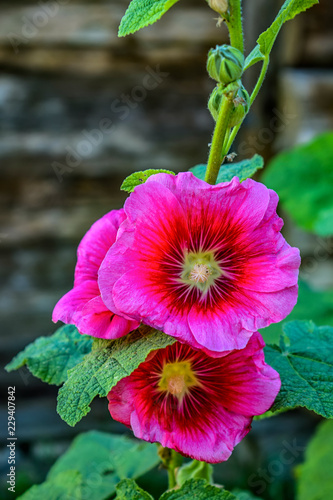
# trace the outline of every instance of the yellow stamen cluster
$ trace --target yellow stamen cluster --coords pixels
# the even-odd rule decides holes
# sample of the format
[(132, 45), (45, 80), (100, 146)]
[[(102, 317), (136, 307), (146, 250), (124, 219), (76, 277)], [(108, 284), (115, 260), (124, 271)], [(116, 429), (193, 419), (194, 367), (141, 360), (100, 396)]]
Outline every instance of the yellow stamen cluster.
[(208, 278), (212, 273), (208, 266), (204, 264), (195, 264), (190, 274), (189, 280), (193, 281), (196, 283), (205, 283), (208, 279)]
[(165, 391), (172, 395), (177, 397), (180, 402), (191, 387), (200, 385), (195, 373), (192, 369), (190, 361), (183, 361), (181, 362), (177, 361), (173, 363), (168, 363), (164, 365), (163, 370), (158, 386), (161, 391)]

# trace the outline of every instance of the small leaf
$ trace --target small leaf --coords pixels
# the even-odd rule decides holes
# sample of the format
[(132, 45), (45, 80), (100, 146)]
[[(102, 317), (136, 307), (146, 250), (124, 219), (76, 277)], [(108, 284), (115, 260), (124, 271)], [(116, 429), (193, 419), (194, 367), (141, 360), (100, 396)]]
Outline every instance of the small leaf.
[(165, 173), (175, 175), (175, 173), (171, 171), (162, 169), (150, 169), (145, 171), (136, 172), (127, 177), (123, 182), (120, 189), (129, 193), (133, 192), (135, 187), (146, 182), (149, 177), (155, 174), (161, 173)]
[[(327, 418), (333, 418), (333, 327), (326, 326), (318, 328), (313, 322), (299, 321), (293, 321), (283, 325), (284, 335), (280, 340), (280, 346), (270, 345), (264, 347), (266, 362), (281, 374), (281, 389), (271, 410), (274, 411), (299, 407), (305, 407)], [(288, 343), (283, 337), (287, 337)]]
[(85, 355), (91, 351), (92, 343), (92, 338), (88, 336), (80, 334), (74, 325), (65, 325), (57, 330), (52, 336), (46, 337), (41, 337), (29, 345), (10, 362), (5, 368), (9, 372), (26, 365), (33, 375), (50, 384), (60, 385), (67, 379), (67, 371), (82, 361)]
[[(220, 170), (219, 174), (217, 178), (216, 184), (223, 182), (227, 182), (232, 181), (233, 177), (237, 176), (241, 182), (248, 178), (253, 176), (257, 170), (262, 169), (264, 165), (264, 160), (260, 155), (256, 154), (251, 159), (247, 159), (237, 163), (233, 163), (229, 164), (227, 163), (223, 164)], [(206, 171), (206, 165), (200, 164), (190, 169), (191, 172), (197, 177), (202, 180), (204, 180)]]
[(135, 32), (142, 28), (154, 23), (162, 17), (178, 0), (132, 0), (120, 24), (118, 35), (122, 37)]
[(333, 462), (333, 421), (324, 421), (318, 426), (317, 431), (307, 448), (305, 456), (305, 463), (301, 465), (297, 468), (298, 484), (298, 491), (297, 500), (327, 500), (332, 498), (333, 486), (332, 464)]
[(274, 158), (263, 175), (263, 182), (270, 188), (274, 189), (279, 195), (281, 204), (290, 215), (296, 224), (305, 230), (315, 232), (322, 236), (328, 236), (333, 234), (333, 198), (332, 194), (333, 176), (332, 160), (333, 154), (333, 132), (328, 132), (319, 136), (309, 143), (298, 146), (290, 151), (283, 152)]
[(171, 490), (164, 493), (160, 498), (160, 500), (214, 500), (237, 500), (236, 496), (222, 488), (208, 484), (205, 480), (201, 479), (190, 479), (180, 488), (176, 490)]
[(73, 470), (67, 470), (69, 471), (64, 471), (51, 481), (46, 481), (42, 484), (33, 486), (17, 499), (20, 500), (52, 500), (67, 499), (80, 500), (84, 498), (82, 489), (83, 483), (82, 475), (78, 472)]
[(280, 10), (277, 16), (271, 26), (264, 32), (260, 35), (257, 41), (261, 52), (264, 55), (269, 54), (271, 51), (276, 38), (283, 24), (289, 20), (293, 19), (296, 15), (306, 10), (311, 7), (315, 4), (319, 3), (319, 0), (286, 0)]
[(134, 480), (124, 479), (117, 485), (116, 489), (117, 495), (115, 500), (154, 500), (152, 496), (147, 492), (143, 490), (136, 484)]
[(175, 339), (149, 327), (142, 326), (137, 330), (126, 336), (113, 341), (95, 339), (91, 353), (85, 356), (82, 362), (69, 371), (68, 379), (59, 391), (57, 410), (62, 419), (66, 421), (72, 427), (90, 411), (89, 405), (96, 396), (106, 397), (108, 393), (120, 380), (129, 375), (143, 362), (151, 351), (166, 347), (174, 343)]
[(208, 483), (212, 483), (213, 469), (212, 465), (201, 461), (195, 460), (187, 463), (182, 466), (178, 469), (177, 476), (177, 485), (181, 486), (189, 479), (205, 479)]
[(57, 500), (62, 499), (85, 500), (101, 500), (108, 499), (115, 491), (120, 480), (127, 478), (137, 478), (153, 468), (160, 462), (154, 445), (122, 436), (114, 435), (97, 431), (90, 431), (77, 436), (69, 448), (56, 462), (49, 471), (46, 481), (42, 485), (34, 486), (23, 495), (22, 500)]
[(244, 71), (245, 71), (252, 66), (258, 62), (262, 61), (264, 58), (264, 56), (260, 51), (259, 45), (256, 45), (249, 55), (247, 57), (245, 61), (244, 67)]

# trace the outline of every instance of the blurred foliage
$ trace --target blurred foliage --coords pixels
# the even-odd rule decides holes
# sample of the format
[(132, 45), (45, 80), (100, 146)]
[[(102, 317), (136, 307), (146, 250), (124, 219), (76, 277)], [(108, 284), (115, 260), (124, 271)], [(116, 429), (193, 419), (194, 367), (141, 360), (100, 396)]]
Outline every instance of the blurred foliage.
[(316, 434), (310, 443), (306, 451), (305, 463), (297, 468), (298, 484), (298, 489), (297, 500), (328, 500), (332, 498), (333, 486), (333, 476), (332, 472), (333, 464), (333, 421), (324, 421), (318, 428)]
[(322, 236), (328, 236), (333, 234), (333, 196), (332, 192), (333, 178), (332, 160), (333, 156), (333, 133), (329, 132), (319, 136), (313, 141), (277, 155), (270, 163), (261, 180), (269, 187), (273, 189), (279, 194), (281, 205), (290, 215), (293, 221), (302, 228)]
[(50, 470), (45, 482), (40, 485), (34, 486), (21, 496), (20, 500), (56, 500), (60, 498), (74, 498), (78, 500), (89, 498), (89, 500), (103, 500), (109, 498), (114, 492), (119, 481), (125, 478), (134, 478), (139, 477), (159, 463), (156, 447), (152, 444), (141, 441), (130, 439), (124, 436), (118, 436), (96, 431), (91, 431), (80, 435), (75, 439), (65, 454), (60, 457)]
[(281, 325), (288, 321), (297, 320), (306, 320), (310, 318), (319, 326), (326, 325), (333, 325), (333, 290), (327, 291), (314, 291), (305, 282), (299, 282), (299, 292), (298, 301), (292, 312), (289, 315), (282, 323), (274, 324), (260, 331), (266, 343), (270, 344), (274, 343), (278, 345), (281, 332)]

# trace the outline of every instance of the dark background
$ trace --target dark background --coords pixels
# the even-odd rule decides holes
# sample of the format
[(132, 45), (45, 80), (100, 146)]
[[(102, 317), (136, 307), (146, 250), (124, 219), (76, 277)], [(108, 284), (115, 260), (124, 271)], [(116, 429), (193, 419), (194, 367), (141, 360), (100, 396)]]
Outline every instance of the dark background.
[[(45, 14), (45, 2), (19, 1), (1, 2), (0, 31), (0, 175), (1, 351), (2, 367), (27, 344), (39, 336), (51, 334), (56, 328), (51, 321), (51, 314), (56, 301), (72, 287), (77, 244), (93, 222), (108, 211), (121, 206), (126, 195), (118, 190), (122, 181), (130, 172), (150, 168), (164, 168), (180, 172), (205, 161), (214, 124), (206, 107), (208, 96), (214, 85), (205, 72), (206, 56), (210, 47), (227, 42), (226, 28), (216, 28), (216, 15), (203, 0), (181, 0), (158, 23), (127, 38), (117, 38), (117, 28), (128, 4), (122, 0), (62, 0), (55, 14)], [(234, 147), (239, 160), (259, 152), (267, 161), (277, 152), (310, 139), (333, 125), (333, 73), (332, 4), (330, 0), (321, 0), (319, 4), (285, 26), (274, 49), (268, 77)], [(17, 490), (22, 491), (32, 483), (42, 481), (48, 469), (77, 433), (92, 428), (122, 433), (125, 428), (110, 419), (105, 400), (95, 401), (91, 413), (73, 429), (66, 425), (55, 412), (57, 389), (40, 382), (23, 369), (16, 373), (0, 375), (2, 399), (1, 418), (5, 425), (7, 385), (15, 385), (17, 398)], [(303, 453), (296, 450), (294, 462), (281, 468), (280, 453), (287, 446), (305, 446), (319, 418), (306, 412), (299, 411), (255, 424), (252, 432), (237, 448), (229, 461), (217, 467), (216, 480), (228, 486), (250, 487), (264, 498), (292, 499), (294, 466), (302, 460)], [(251, 50), (259, 33), (270, 24), (281, 3), (276, 0), (244, 0), (246, 47)], [(317, 289), (333, 288), (332, 258), (316, 265), (316, 272), (306, 273), (309, 284)], [(290, 243), (300, 246), (303, 259), (310, 259), (317, 244), (315, 237), (295, 229), (287, 220), (287, 235)], [(3, 481), (7, 472), (7, 450), (3, 446), (0, 453), (0, 468)], [(246, 74), (244, 82), (250, 92), (258, 70), (257, 66)], [(163, 489), (163, 473), (144, 478), (146, 485), (155, 481)], [(112, 119), (113, 129), (96, 133), (101, 124)], [(158, 67), (165, 75), (155, 80), (146, 77)]]

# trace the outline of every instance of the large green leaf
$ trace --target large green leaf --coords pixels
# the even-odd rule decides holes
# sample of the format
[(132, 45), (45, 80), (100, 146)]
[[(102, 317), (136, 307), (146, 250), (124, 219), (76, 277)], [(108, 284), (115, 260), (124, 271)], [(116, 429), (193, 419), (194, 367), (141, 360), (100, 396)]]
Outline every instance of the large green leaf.
[(162, 17), (178, 0), (132, 0), (121, 22), (118, 35), (123, 36), (133, 33), (142, 28), (154, 23)]
[(286, 151), (275, 157), (263, 175), (263, 182), (278, 193), (282, 205), (288, 212), (293, 220), (303, 229), (314, 232), (322, 236), (333, 235), (333, 198), (332, 194), (333, 178), (333, 133), (329, 132), (319, 136), (309, 144), (299, 146), (290, 151)]
[(175, 173), (171, 171), (162, 169), (148, 169), (148, 170), (136, 172), (127, 177), (123, 182), (120, 189), (129, 193), (133, 192), (135, 187), (146, 182), (146, 180), (151, 176), (160, 173), (165, 173), (175, 175)]
[(138, 486), (134, 480), (128, 479), (124, 479), (118, 484), (116, 489), (117, 493), (116, 500), (154, 500), (152, 496), (147, 492), (143, 490)]
[(328, 500), (333, 498), (333, 476), (332, 472), (333, 456), (333, 421), (324, 421), (318, 428), (315, 436), (310, 443), (306, 451), (305, 459), (305, 463), (298, 467), (297, 471), (298, 481), (298, 491), (297, 500)]
[(131, 374), (146, 358), (151, 351), (166, 347), (174, 343), (174, 338), (156, 330), (144, 326), (124, 337), (113, 341), (94, 339), (92, 351), (86, 355), (82, 362), (69, 371), (67, 380), (59, 392), (57, 410), (62, 419), (66, 421), (69, 425), (73, 426), (90, 411), (90, 403), (96, 396), (105, 397), (111, 389), (123, 378)]
[(319, 3), (319, 0), (286, 0), (280, 10), (277, 16), (271, 26), (264, 32), (260, 35), (257, 41), (262, 54), (265, 55), (270, 53), (276, 38), (282, 26), (285, 22), (294, 18), (298, 14), (306, 10), (315, 4)]
[[(253, 176), (259, 169), (263, 168), (264, 164), (264, 160), (260, 155), (256, 154), (251, 159), (247, 159), (237, 163), (227, 163), (223, 164), (218, 175), (217, 179), (216, 184), (223, 182), (227, 182), (231, 181), (233, 177), (237, 176), (241, 182), (246, 179)], [(200, 164), (190, 169), (191, 172), (197, 177), (202, 180), (204, 180), (207, 166), (204, 164)]]
[[(329, 325), (333, 326), (333, 290), (323, 291), (321, 292), (312, 290), (305, 282), (299, 282), (299, 293), (297, 303), (293, 310), (288, 316), (284, 322), (295, 320), (305, 320), (311, 318), (317, 326)], [(281, 331), (281, 323), (273, 324), (259, 331), (261, 332), (266, 343), (270, 344), (274, 343), (278, 344), (279, 342)]]
[(272, 411), (305, 407), (327, 418), (333, 418), (333, 328), (328, 326), (318, 327), (312, 322), (300, 321), (294, 321), (283, 325), (283, 334), (280, 340), (280, 346), (270, 345), (264, 347), (266, 362), (281, 374), (281, 389), (272, 408)]
[(87, 497), (83, 497), (83, 477), (77, 470), (68, 470), (61, 473), (55, 478), (51, 480), (46, 480), (43, 484), (33, 486), (17, 499), (20, 500), (63, 500), (67, 499), (74, 500), (82, 500)]
[(97, 431), (91, 431), (80, 435), (74, 440), (67, 452), (59, 458), (50, 470), (46, 480), (42, 485), (34, 486), (23, 496), (21, 500), (58, 500), (63, 498), (77, 500), (102, 500), (110, 497), (114, 492), (119, 481), (126, 478), (136, 478), (144, 474), (159, 463), (156, 446), (141, 441), (130, 439), (124, 436), (119, 436)]
[(12, 371), (26, 365), (33, 375), (50, 384), (60, 385), (67, 379), (67, 371), (82, 361), (85, 355), (91, 351), (92, 343), (92, 338), (88, 336), (80, 334), (74, 325), (65, 325), (59, 329), (52, 335), (48, 337), (41, 337), (29, 345), (20, 353), (5, 367), (8, 372)]
[(176, 490), (166, 491), (160, 498), (160, 500), (230, 500), (237, 500), (237, 497), (231, 493), (219, 487), (208, 484), (205, 480), (201, 479), (190, 479), (180, 488)]

